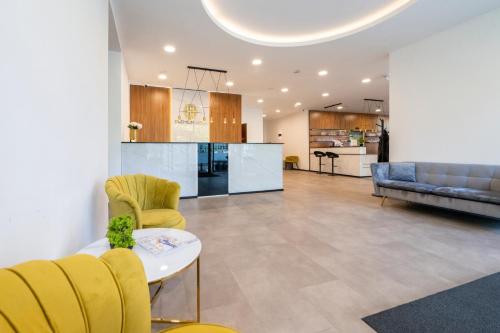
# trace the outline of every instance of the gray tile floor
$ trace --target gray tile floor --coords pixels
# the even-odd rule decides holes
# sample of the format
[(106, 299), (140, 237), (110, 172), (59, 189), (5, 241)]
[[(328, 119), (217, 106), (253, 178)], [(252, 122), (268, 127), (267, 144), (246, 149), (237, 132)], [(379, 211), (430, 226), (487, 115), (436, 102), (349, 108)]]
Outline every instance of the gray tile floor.
[[(188, 220), (187, 230), (197, 234), (203, 242), (202, 263), (202, 321), (225, 324), (245, 333), (302, 333), (374, 332), (359, 318), (500, 271), (500, 222), (472, 216), (389, 200), (381, 208), (380, 199), (371, 196), (371, 180), (338, 176), (334, 177), (299, 171), (285, 171), (285, 191), (224, 197), (181, 200), (181, 210)], [(195, 270), (190, 270), (170, 282), (153, 309), (154, 314), (166, 314), (176, 317), (193, 317), (195, 302)]]

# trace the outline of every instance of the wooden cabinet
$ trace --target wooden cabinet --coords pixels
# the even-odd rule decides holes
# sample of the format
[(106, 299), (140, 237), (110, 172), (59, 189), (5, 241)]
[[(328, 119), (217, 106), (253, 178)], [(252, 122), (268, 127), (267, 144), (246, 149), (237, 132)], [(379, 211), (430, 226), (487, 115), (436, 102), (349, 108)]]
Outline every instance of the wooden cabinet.
[(324, 111), (310, 111), (309, 115), (310, 129), (342, 129), (349, 130), (357, 128), (364, 130), (375, 130), (379, 118), (386, 118), (375, 114), (347, 113)]
[[(377, 126), (378, 120), (381, 118), (387, 122), (389, 117), (376, 114), (346, 113), (342, 112), (320, 111), (310, 111), (309, 114), (309, 148), (323, 148), (332, 146), (334, 140), (340, 141), (347, 145), (349, 138), (349, 131), (357, 128), (361, 131), (377, 133), (379, 129)], [(370, 152), (376, 153), (378, 147), (378, 143), (374, 143), (370, 145)]]
[(242, 95), (212, 92), (209, 95), (210, 119), (210, 142), (241, 143), (241, 104), (241, 96)]
[(132, 85), (130, 87), (130, 121), (141, 123), (144, 127), (138, 133), (138, 142), (170, 142), (170, 104), (171, 92), (169, 88), (151, 87)]

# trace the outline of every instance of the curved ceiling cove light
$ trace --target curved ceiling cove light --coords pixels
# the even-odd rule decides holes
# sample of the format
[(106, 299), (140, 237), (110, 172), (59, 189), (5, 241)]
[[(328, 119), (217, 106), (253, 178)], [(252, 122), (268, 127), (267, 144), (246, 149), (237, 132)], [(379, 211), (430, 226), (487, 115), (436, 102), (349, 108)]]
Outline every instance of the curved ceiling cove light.
[[(235, 6), (233, 2), (214, 0), (201, 0), (203, 6), (208, 15), (216, 25), (226, 32), (235, 37), (254, 44), (278, 47), (290, 47), (311, 45), (330, 41), (351, 35), (371, 27), (399, 13), (418, 0), (393, 0), (377, 1), (378, 6), (369, 4), (364, 6), (364, 11), (355, 12), (351, 7), (349, 14), (333, 23), (328, 22), (321, 24), (310, 22), (299, 31), (286, 31), (282, 29), (271, 31), (265, 27), (260, 30), (253, 24), (247, 20), (243, 21), (236, 13), (248, 13), (251, 9), (255, 13), (256, 4), (252, 2), (238, 2)], [(299, 5), (282, 1), (282, 5), (287, 6), (290, 11), (302, 12), (304, 8)], [(325, 5), (319, 2), (314, 7), (308, 2), (309, 9), (323, 11)], [(337, 6), (340, 11), (344, 6), (330, 3), (330, 10), (335, 10)], [(274, 15), (270, 10), (269, 13), (260, 15)], [(265, 17), (260, 17), (265, 20)]]

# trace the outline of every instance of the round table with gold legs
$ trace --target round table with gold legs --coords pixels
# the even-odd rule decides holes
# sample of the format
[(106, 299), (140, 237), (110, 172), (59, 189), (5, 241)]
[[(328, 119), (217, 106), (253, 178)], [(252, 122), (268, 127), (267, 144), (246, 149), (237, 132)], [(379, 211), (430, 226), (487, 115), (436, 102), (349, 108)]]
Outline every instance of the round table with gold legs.
[[(200, 255), (202, 247), (201, 241), (193, 234), (183, 230), (163, 228), (150, 228), (144, 229), (134, 230), (133, 236), (136, 241), (148, 237), (159, 237), (163, 235), (177, 240), (182, 244), (177, 247), (164, 252), (165, 253), (154, 254), (145, 248), (138, 244), (131, 250), (136, 253), (143, 263), (147, 279), (149, 285), (159, 285), (151, 297), (151, 307), (157, 299), (160, 293), (167, 286), (167, 281), (177, 276), (195, 264), (196, 264), (196, 320), (189, 320), (173, 319), (162, 317), (153, 317), (151, 322), (158, 323), (172, 324), (185, 323), (200, 323)], [(98, 257), (110, 249), (108, 240), (103, 238), (83, 248), (79, 253), (89, 254)]]

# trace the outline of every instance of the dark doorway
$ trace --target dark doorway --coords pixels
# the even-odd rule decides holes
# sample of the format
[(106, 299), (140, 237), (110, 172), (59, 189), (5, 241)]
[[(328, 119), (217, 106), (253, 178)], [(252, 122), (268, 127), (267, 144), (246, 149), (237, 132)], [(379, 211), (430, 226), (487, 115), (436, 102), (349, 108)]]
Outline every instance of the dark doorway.
[(242, 135), (241, 142), (243, 143), (247, 143), (247, 124), (245, 123), (241, 125), (242, 127), (241, 133)]
[(223, 195), (228, 194), (228, 145), (224, 143), (198, 143), (198, 196), (204, 196)]

